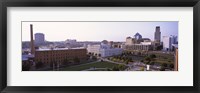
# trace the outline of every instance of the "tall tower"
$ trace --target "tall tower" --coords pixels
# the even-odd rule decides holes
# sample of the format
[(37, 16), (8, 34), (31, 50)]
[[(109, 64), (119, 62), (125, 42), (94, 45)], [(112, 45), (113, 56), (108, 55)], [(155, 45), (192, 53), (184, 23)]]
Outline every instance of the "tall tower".
[(33, 26), (34, 25), (30, 24), (30, 35), (31, 43), (30, 41), (31, 50), (31, 54), (34, 55), (35, 54), (35, 50), (33, 37)]
[(156, 42), (160, 42), (161, 41), (161, 37), (160, 26), (156, 26), (156, 30), (155, 28), (156, 32), (155, 30), (154, 41)]
[(44, 44), (45, 40), (45, 37), (43, 33), (36, 33), (35, 36), (35, 44)]

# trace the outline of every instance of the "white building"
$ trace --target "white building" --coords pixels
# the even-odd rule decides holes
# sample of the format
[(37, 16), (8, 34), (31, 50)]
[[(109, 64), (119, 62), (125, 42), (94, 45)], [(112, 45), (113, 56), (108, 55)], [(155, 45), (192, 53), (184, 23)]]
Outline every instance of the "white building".
[(163, 36), (163, 49), (166, 51), (171, 51), (172, 49), (172, 44), (176, 44), (177, 42), (177, 36), (171, 36), (173, 35), (169, 36)]
[(88, 45), (87, 48), (87, 52), (90, 53), (96, 54), (100, 54), (100, 51), (101, 45)]
[(123, 50), (124, 49), (118, 48), (110, 48), (106, 49), (100, 49), (100, 51), (101, 57), (105, 57), (117, 55), (122, 54)]
[(87, 49), (88, 51), (88, 52), (99, 55), (100, 53), (101, 57), (106, 57), (110, 56), (117, 55), (121, 54), (123, 51), (123, 49), (121, 48), (111, 48), (111, 46), (107, 44), (103, 44), (103, 43), (100, 45), (88, 45)]

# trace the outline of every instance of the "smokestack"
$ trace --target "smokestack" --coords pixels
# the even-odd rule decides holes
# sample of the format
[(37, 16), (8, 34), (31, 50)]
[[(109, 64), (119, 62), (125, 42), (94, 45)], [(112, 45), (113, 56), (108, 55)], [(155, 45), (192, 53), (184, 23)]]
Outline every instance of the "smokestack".
[(33, 37), (33, 26), (34, 25), (30, 24), (30, 32), (31, 42), (30, 46), (31, 44), (31, 54), (35, 55), (33, 54), (35, 54), (35, 50)]

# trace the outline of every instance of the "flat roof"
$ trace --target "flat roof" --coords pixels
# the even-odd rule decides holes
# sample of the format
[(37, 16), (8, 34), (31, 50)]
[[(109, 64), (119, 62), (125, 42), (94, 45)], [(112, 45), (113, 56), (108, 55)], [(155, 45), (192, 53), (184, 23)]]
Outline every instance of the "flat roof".
[(51, 48), (40, 49), (36, 49), (36, 51), (44, 51), (57, 50), (66, 50), (79, 49), (87, 49), (83, 47), (79, 47), (77, 48), (57, 48), (49, 49)]
[(27, 54), (29, 55), (22, 55), (22, 61), (25, 61), (29, 59), (27, 58), (33, 58), (34, 56), (35, 55), (31, 55)]

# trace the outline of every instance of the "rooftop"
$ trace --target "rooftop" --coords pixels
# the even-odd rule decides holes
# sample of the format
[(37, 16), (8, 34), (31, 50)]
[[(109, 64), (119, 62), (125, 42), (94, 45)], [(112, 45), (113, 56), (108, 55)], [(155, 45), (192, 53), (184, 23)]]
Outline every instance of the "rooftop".
[(49, 48), (41, 48), (35, 50), (37, 51), (44, 51), (57, 50), (64, 50), (77, 49), (86, 49), (83, 47), (78, 47), (76, 48), (51, 48), (53, 49)]

